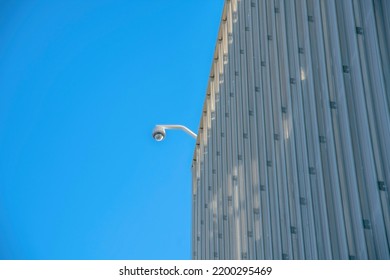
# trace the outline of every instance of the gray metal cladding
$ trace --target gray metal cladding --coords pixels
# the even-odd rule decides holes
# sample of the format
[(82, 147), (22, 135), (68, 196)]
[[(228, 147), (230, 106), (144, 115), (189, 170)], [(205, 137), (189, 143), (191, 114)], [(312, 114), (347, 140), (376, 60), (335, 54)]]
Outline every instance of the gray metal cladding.
[(225, 3), (193, 159), (193, 239), (192, 250), (194, 259), (389, 259), (390, 237), (390, 1), (384, 0), (240, 0), (230, 0)]

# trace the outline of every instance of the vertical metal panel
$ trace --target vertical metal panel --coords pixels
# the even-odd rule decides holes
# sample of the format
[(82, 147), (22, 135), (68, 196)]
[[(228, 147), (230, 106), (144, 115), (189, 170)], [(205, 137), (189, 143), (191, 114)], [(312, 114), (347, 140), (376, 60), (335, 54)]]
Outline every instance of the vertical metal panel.
[(346, 0), (342, 1), (298, 0), (230, 0), (225, 3), (197, 140), (192, 169), (193, 235), (193, 259), (389, 259), (390, 241), (390, 90), (389, 42), (390, 38), (390, 6), (387, 0)]
[[(338, 176), (337, 161), (334, 142), (334, 137), (332, 119), (330, 105), (329, 86), (327, 81), (325, 44), (323, 25), (327, 23), (321, 18), (326, 15), (321, 14), (321, 7), (319, 1), (308, 1), (308, 18), (310, 37), (313, 38), (310, 42), (310, 46), (312, 62), (312, 75), (315, 93), (318, 128), (318, 141), (320, 144), (320, 148), (323, 178), (324, 182), (327, 213), (329, 221), (330, 242), (332, 249), (332, 258), (339, 259), (344, 259), (348, 258), (348, 254), (344, 216), (339, 214), (342, 213), (342, 201), (340, 187), (340, 182)], [(306, 73), (301, 73), (305, 76), (300, 79), (306, 79)]]
[(256, 46), (260, 45), (260, 32), (253, 32), (259, 30), (259, 11), (256, 2), (252, 1), (251, 4), (251, 26), (250, 39), (248, 59), (250, 66), (248, 70), (252, 85), (250, 90), (251, 94), (249, 100), (250, 106), (249, 116), (251, 117), (250, 136), (250, 140), (252, 144), (251, 167), (253, 179), (253, 210), (254, 222), (253, 229), (255, 252), (253, 258), (258, 259), (264, 259), (265, 257), (264, 230), (260, 214), (260, 210), (262, 206), (260, 195), (262, 186), (261, 181), (265, 179), (262, 173), (261, 167), (265, 165), (259, 157), (262, 153), (261, 146), (262, 137), (260, 137), (262, 120), (257, 109), (261, 106), (260, 99), (261, 90), (260, 85), (260, 64), (261, 66), (260, 49)]

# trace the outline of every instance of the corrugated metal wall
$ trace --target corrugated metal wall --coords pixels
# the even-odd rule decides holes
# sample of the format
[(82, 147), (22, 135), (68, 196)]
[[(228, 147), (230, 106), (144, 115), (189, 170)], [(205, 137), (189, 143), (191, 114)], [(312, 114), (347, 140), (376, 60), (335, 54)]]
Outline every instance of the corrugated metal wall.
[(390, 229), (390, 200), (389, 196), (390, 178), (390, 1), (384, 0), (268, 0), (232, 0), (225, 3), (193, 161), (193, 259), (389, 259)]

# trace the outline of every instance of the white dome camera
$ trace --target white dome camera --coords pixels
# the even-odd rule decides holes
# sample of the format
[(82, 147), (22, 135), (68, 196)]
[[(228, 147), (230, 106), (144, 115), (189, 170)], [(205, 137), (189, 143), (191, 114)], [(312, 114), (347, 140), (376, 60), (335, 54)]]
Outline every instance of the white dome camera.
[(160, 126), (156, 126), (153, 131), (152, 135), (155, 140), (157, 141), (161, 141), (165, 138), (166, 134), (165, 130), (164, 128)]
[(191, 136), (195, 139), (197, 138), (197, 135), (192, 131), (186, 127), (182, 125), (167, 125), (165, 124), (163, 125), (159, 124), (161, 125), (156, 125), (154, 129), (152, 134), (153, 138), (157, 141), (163, 141), (161, 140), (165, 139), (166, 133), (166, 129), (182, 130)]

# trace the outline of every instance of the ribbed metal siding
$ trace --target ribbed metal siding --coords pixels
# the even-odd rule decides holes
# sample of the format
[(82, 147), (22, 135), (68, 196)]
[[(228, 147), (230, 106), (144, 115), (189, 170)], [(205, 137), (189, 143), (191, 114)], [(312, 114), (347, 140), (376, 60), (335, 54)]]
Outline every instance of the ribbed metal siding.
[(193, 160), (193, 259), (389, 259), (390, 229), (390, 200), (389, 196), (390, 176), (390, 1), (384, 0), (306, 0), (294, 1), (230, 0), (225, 4)]

